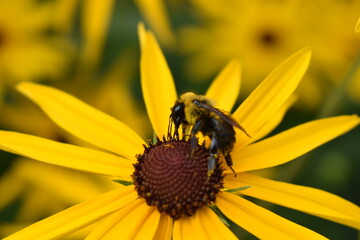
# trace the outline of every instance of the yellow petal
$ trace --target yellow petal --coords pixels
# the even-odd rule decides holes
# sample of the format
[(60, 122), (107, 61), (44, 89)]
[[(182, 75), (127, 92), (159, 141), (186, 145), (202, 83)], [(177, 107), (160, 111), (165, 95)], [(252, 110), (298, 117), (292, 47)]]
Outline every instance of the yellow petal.
[(125, 180), (131, 180), (130, 175), (132, 174), (133, 170), (132, 162), (119, 156), (108, 153), (69, 144), (62, 143), (38, 137), (14, 132), (0, 131), (0, 149), (44, 162), (70, 168), (95, 173), (118, 177)]
[(60, 238), (70, 233), (89, 225), (98, 220), (106, 215), (119, 209), (133, 201), (138, 197), (132, 186), (130, 187), (124, 187), (104, 194), (91, 200), (81, 203), (45, 219), (9, 236), (4, 240), (16, 240), (20, 239), (25, 240), (29, 239), (45, 240), (49, 239)]
[(169, 18), (166, 11), (165, 6), (164, 0), (146, 1), (148, 0), (136, 0), (135, 2), (140, 10), (144, 16), (152, 26), (155, 32), (159, 37), (161, 43), (162, 43), (168, 47), (173, 47), (175, 43), (174, 34), (171, 28)]
[(59, 90), (49, 87), (33, 83), (26, 83), (18, 84), (18, 89), (41, 107), (48, 116), (57, 124), (75, 136), (98, 147), (108, 150), (131, 159), (137, 154), (143, 151), (142, 145), (144, 142), (137, 134), (124, 124), (112, 117), (84, 103), (78, 99)]
[[(189, 217), (184, 217), (174, 222), (173, 233), (173, 240), (183, 240), (187, 239), (191, 240), (191, 238), (195, 239), (194, 235), (197, 235), (198, 231), (196, 228), (192, 228), (191, 223), (191, 218)], [(186, 230), (190, 232), (189, 236), (187, 238)]]
[(17, 223), (5, 223), (5, 222), (0, 225), (0, 236), (7, 236), (26, 227), (27, 226), (23, 223), (15, 222)]
[(165, 59), (155, 38), (150, 32), (146, 32), (143, 25), (139, 25), (139, 32), (141, 47), (142, 50), (140, 63), (141, 77), (142, 90), (145, 103), (149, 117), (156, 134), (160, 137), (167, 134), (167, 130), (170, 113), (170, 109), (174, 104), (177, 97), (176, 91), (172, 76)]
[(160, 219), (158, 227), (155, 234), (154, 235), (153, 239), (171, 240), (172, 238), (172, 234), (173, 222), (172, 218), (168, 215), (164, 213), (162, 213)]
[(354, 204), (333, 194), (320, 190), (308, 187), (300, 186), (271, 180), (247, 173), (240, 173), (235, 179), (232, 175), (226, 176), (225, 185), (228, 188), (234, 188), (242, 186), (251, 186), (247, 189), (242, 191), (240, 193), (250, 196), (304, 212), (349, 226), (360, 230), (360, 208)]
[(160, 218), (160, 214), (156, 207), (152, 207), (148, 206), (144, 200), (141, 200), (143, 204), (141, 204), (135, 208), (120, 220), (117, 220), (116, 224), (103, 236), (102, 235), (101, 239), (105, 240), (109, 240), (118, 239), (120, 235), (122, 239), (152, 239), (156, 231)]
[(173, 236), (173, 240), (195, 240), (199, 238), (203, 239), (205, 238), (201, 238), (201, 234), (202, 232), (200, 226), (196, 226), (194, 220), (194, 216), (190, 216), (192, 217), (184, 217), (179, 219), (174, 222)]
[(77, 3), (78, 3), (78, 0), (60, 0), (55, 3), (55, 12), (53, 16), (53, 24), (55, 29), (60, 32), (67, 33), (70, 31), (72, 24), (73, 19), (75, 15)]
[(202, 226), (203, 234), (203, 239), (214, 239), (212, 240), (224, 239), (228, 240), (229, 239), (238, 239), (231, 231), (219, 218), (210, 208), (207, 208), (203, 207), (196, 212), (195, 217), (195, 224)]
[(90, 225), (75, 232), (68, 235), (61, 239), (62, 240), (81, 240), (86, 238), (86, 237), (97, 224), (97, 222), (94, 222), (96, 223)]
[[(67, 42), (60, 39), (56, 41), (53, 38), (52, 42), (49, 38), (42, 38), (44, 39), (37, 38), (38, 40), (30, 42), (26, 44), (16, 44), (8, 50), (11, 50), (6, 57), (6, 62), (2, 55), (2, 69), (6, 69), (7, 74), (11, 75), (13, 82), (24, 81), (33, 81), (42, 77), (54, 79), (62, 78), (67, 70), (66, 68), (70, 66), (70, 59), (69, 55), (73, 49)], [(21, 68), (17, 67), (21, 64)], [(13, 15), (11, 18), (15, 18)], [(29, 15), (34, 15), (29, 13)]]
[(241, 77), (241, 67), (240, 62), (236, 59), (234, 59), (228, 63), (226, 67), (222, 70), (212, 83), (206, 93), (207, 97), (214, 100), (216, 107), (223, 109), (229, 112), (232, 110), (234, 104), (238, 97), (240, 89)]
[(13, 166), (13, 173), (20, 181), (30, 184), (38, 188), (66, 204), (72, 205), (91, 198), (100, 194), (109, 189), (103, 185), (99, 185), (99, 179), (89, 174), (64, 168), (60, 168), (56, 166), (35, 161), (28, 159), (18, 159)]
[(224, 225), (216, 214), (209, 208), (205, 207), (197, 210), (193, 216), (188, 217), (184, 217), (174, 222), (174, 229), (173, 240), (189, 240), (191, 239), (196, 240), (200, 240), (215, 239), (213, 240), (222, 239), (237, 239), (237, 237), (231, 232), (229, 228)]
[(309, 64), (311, 53), (309, 49), (302, 49), (290, 57), (281, 64), (262, 82), (240, 106), (235, 112), (234, 116), (238, 121), (246, 130), (251, 136), (259, 130), (273, 115), (293, 93), (293, 92), (298, 85), (306, 70)]
[(271, 137), (245, 147), (240, 149), (235, 149), (232, 154), (234, 161), (234, 169), (239, 172), (261, 169), (279, 165), (288, 162), (331, 140), (340, 135), (345, 133), (355, 127), (360, 123), (360, 118), (355, 115), (350, 116), (341, 116), (335, 117), (312, 121), (295, 127)]
[[(134, 211), (132, 212), (130, 222), (138, 221), (138, 223), (135, 227), (133, 231), (134, 235), (134, 239), (153, 239), (153, 235), (154, 236), (158, 226), (160, 218), (160, 214), (157, 209), (156, 207), (150, 207), (145, 203), (142, 205)], [(109, 240), (114, 239), (113, 237)]]
[(143, 25), (139, 25), (139, 32), (141, 48), (140, 70), (141, 74), (141, 86), (147, 111), (152, 125), (158, 137), (166, 136), (170, 113), (170, 109), (174, 104), (177, 97), (174, 82), (169, 68), (158, 44), (151, 32), (146, 32)]
[(102, 219), (101, 220), (86, 238), (86, 240), (91, 240), (104, 239), (104, 236), (120, 221), (124, 218), (132, 211), (136, 208), (144, 203), (144, 200), (140, 199), (136, 199), (136, 200), (127, 205), (113, 213), (110, 214)]
[(360, 18), (359, 18), (356, 24), (355, 28), (355, 32), (358, 33), (360, 32)]
[(14, 170), (9, 170), (11, 171), (6, 172), (1, 176), (0, 183), (0, 192), (3, 193), (0, 199), (0, 209), (2, 209), (7, 205), (12, 202), (15, 202), (16, 199), (26, 187), (25, 183), (16, 177), (14, 175), (12, 171)]
[(104, 0), (100, 1), (96, 0), (88, 0), (83, 2), (84, 5), (82, 9), (83, 11), (82, 18), (82, 28), (85, 42), (83, 52), (83, 60), (92, 65), (89, 66), (95, 66), (100, 57), (109, 25), (110, 24), (111, 14), (114, 8), (115, 2), (114, 0)]
[(317, 239), (321, 240), (328, 239), (313, 231), (279, 216), (249, 201), (230, 193), (223, 192), (222, 194), (217, 197), (217, 205), (224, 215), (237, 224), (260, 239), (266, 240), (267, 239), (278, 239), (285, 240), (290, 239), (292, 240), (297, 239), (301, 240), (306, 239), (317, 240)]
[(139, 41), (141, 50), (142, 52), (144, 47), (146, 40), (147, 42), (147, 34), (148, 34), (143, 23), (141, 22), (139, 22), (138, 25), (138, 33)]

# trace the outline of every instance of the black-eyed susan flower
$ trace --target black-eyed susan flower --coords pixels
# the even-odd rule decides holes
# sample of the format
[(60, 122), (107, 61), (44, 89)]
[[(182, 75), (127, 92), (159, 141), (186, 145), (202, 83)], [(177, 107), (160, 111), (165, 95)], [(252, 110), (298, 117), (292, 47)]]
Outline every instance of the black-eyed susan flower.
[[(317, 233), (279, 216), (239, 196), (236, 192), (268, 201), (360, 229), (360, 208), (339, 197), (317, 189), (269, 180), (252, 174), (247, 171), (266, 168), (285, 163), (346, 132), (360, 123), (358, 116), (341, 116), (318, 120), (301, 125), (263, 140), (257, 141), (273, 129), (281, 120), (284, 113), (288, 107), (289, 99), (307, 68), (310, 58), (310, 51), (305, 49), (296, 53), (276, 68), (236, 110), (234, 116), (253, 138), (245, 137), (242, 132), (237, 132), (237, 140), (232, 156), (237, 177), (223, 164), (214, 170), (214, 174), (207, 178), (207, 163), (209, 155), (206, 147), (201, 145), (193, 153), (189, 141), (164, 138), (147, 144), (133, 131), (124, 124), (69, 95), (53, 88), (32, 83), (21, 83), (17, 88), (38, 104), (53, 121), (73, 135), (95, 147), (81, 147), (14, 132), (0, 131), (0, 147), (4, 150), (49, 163), (104, 175), (124, 183), (136, 182), (134, 185), (119, 185), (119, 188), (79, 204), (34, 224), (4, 239), (46, 239), (59, 238), (93, 224), (93, 228), (86, 239), (190, 239), (237, 239), (223, 221), (222, 214), (260, 239), (327, 239)], [(141, 50), (141, 82), (147, 110), (155, 133), (161, 137), (167, 134), (170, 109), (177, 97), (173, 80), (163, 55), (153, 35), (140, 27)], [(206, 96), (215, 100), (220, 108), (230, 110), (235, 101), (240, 87), (239, 81), (240, 67), (238, 60), (233, 60), (221, 72), (207, 91)], [(190, 160), (189, 155), (195, 156), (196, 161)]]

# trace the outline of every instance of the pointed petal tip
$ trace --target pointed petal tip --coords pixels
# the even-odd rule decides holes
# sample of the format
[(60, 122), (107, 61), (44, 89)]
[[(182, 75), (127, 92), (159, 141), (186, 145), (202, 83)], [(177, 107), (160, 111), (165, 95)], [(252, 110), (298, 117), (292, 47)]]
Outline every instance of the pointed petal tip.
[(22, 90), (23, 92), (24, 88), (27, 88), (25, 87), (30, 85), (30, 86), (34, 83), (28, 82), (21, 82), (16, 85), (16, 89), (21, 92)]
[(147, 33), (143, 22), (139, 22), (138, 25), (138, 33), (140, 44), (140, 46), (142, 49), (144, 45), (146, 40), (146, 33)]
[(235, 65), (237, 67), (241, 67), (241, 63), (239, 59), (238, 58), (234, 58), (230, 60), (229, 63), (230, 64)]
[(233, 67), (231, 68), (236, 69), (241, 75), (241, 66), (242, 68), (241, 61), (239, 59), (235, 58), (233, 59), (231, 59), (228, 64), (228, 66)]
[(300, 58), (304, 60), (305, 61), (311, 62), (310, 61), (312, 54), (312, 52), (310, 48), (311, 47), (305, 47), (303, 48), (298, 51), (293, 55), (294, 57), (297, 56), (300, 60)]
[(223, 70), (229, 69), (228, 70), (228, 71), (234, 73), (232, 74), (236, 73), (237, 75), (237, 81), (240, 81), (241, 77), (241, 72), (242, 68), (240, 67), (242, 67), (241, 62), (239, 59), (235, 58), (234, 58), (230, 60), (224, 68)]
[(238, 71), (239, 75), (241, 71), (241, 61), (238, 59), (236, 58), (232, 58), (234, 59), (229, 60), (225, 66), (222, 70), (223, 71), (228, 70), (226, 71), (234, 72)]
[(213, 100), (217, 107), (226, 111), (230, 112), (238, 97), (240, 91), (241, 81), (241, 64), (239, 60), (235, 58), (230, 60), (225, 66), (219, 73), (211, 84), (206, 93), (206, 95), (208, 98)]
[[(345, 121), (346, 121), (354, 127), (351, 128), (355, 128), (355, 127), (360, 124), (360, 118), (357, 114), (353, 114), (351, 115), (347, 115), (337, 116), (340, 120), (340, 118), (344, 120)], [(334, 116), (333, 118), (335, 118)]]
[(139, 36), (144, 35), (146, 32), (145, 26), (143, 22), (139, 22), (137, 26)]
[(43, 85), (31, 82), (21, 82), (17, 84), (15, 88), (16, 88), (16, 90), (24, 95), (29, 96), (30, 91), (31, 93), (31, 88), (37, 87), (41, 87)]
[(233, 114), (235, 118), (246, 130), (252, 137), (261, 128), (284, 103), (293, 93), (299, 84), (309, 66), (311, 57), (311, 48), (305, 47), (294, 53), (281, 63), (266, 77)]
[(359, 18), (356, 24), (355, 29), (355, 33), (360, 33), (360, 18)]
[(154, 34), (150, 31), (146, 31), (140, 24), (139, 29), (141, 48), (140, 70), (141, 80), (141, 86), (145, 103), (150, 120), (155, 131), (158, 136), (162, 136), (167, 134), (169, 110), (177, 98), (177, 95), (174, 81), (170, 70), (163, 53)]
[(359, 125), (360, 123), (360, 117), (356, 114), (352, 114), (354, 115), (349, 115), (349, 117), (356, 121), (357, 124), (355, 125)]

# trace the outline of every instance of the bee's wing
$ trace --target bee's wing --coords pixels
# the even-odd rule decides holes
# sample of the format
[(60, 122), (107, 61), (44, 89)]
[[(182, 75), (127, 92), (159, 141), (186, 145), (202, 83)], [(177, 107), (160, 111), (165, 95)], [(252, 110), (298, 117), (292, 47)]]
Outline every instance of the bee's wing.
[(199, 107), (203, 108), (215, 114), (233, 126), (236, 127), (242, 131), (249, 137), (251, 137), (241, 125), (229, 114), (229, 115), (224, 113), (224, 112), (219, 109), (214, 107), (207, 103), (202, 101), (195, 100), (194, 103), (196, 105)]

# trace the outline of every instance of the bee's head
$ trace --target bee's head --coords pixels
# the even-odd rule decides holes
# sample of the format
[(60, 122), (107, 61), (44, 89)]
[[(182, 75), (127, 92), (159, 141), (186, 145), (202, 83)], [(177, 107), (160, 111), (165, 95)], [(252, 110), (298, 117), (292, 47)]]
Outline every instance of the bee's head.
[(175, 125), (176, 130), (180, 125), (185, 122), (185, 104), (182, 102), (176, 101), (175, 105), (171, 108), (171, 114), (170, 116), (171, 120)]

